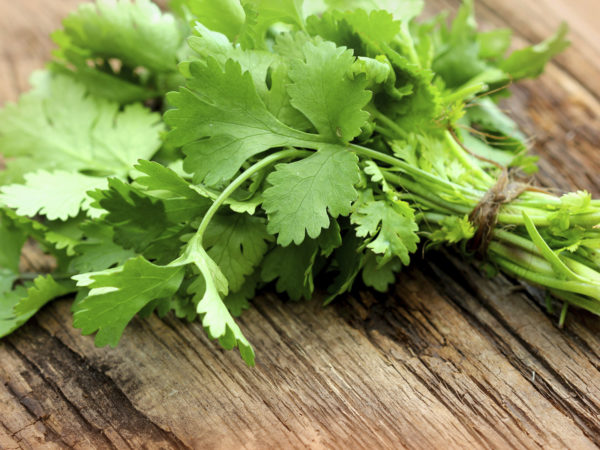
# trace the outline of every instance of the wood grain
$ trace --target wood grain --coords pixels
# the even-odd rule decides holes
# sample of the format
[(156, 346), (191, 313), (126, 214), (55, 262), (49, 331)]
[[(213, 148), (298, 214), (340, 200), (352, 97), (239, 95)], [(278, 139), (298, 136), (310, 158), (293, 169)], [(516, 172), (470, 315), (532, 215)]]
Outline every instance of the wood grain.
[[(395, 289), (385, 296), (359, 290), (324, 310), (317, 299), (309, 303), (292, 304), (267, 291), (254, 301), (255, 307), (240, 321), (243, 330), (256, 346), (258, 366), (247, 370), (237, 355), (223, 351), (207, 340), (201, 326), (171, 319), (134, 320), (116, 350), (94, 348), (91, 337), (82, 337), (72, 327), (68, 300), (48, 305), (37, 318), (0, 344), (0, 448), (7, 448), (469, 448), (595, 448), (600, 439), (600, 320), (580, 311), (569, 316), (565, 330), (558, 330), (555, 319), (541, 307), (542, 293), (501, 276), (490, 280), (450, 251), (430, 254), (400, 275)], [(521, 83), (505, 106), (536, 141), (533, 150), (542, 158), (539, 182), (561, 189), (585, 188), (600, 196), (600, 101), (600, 43), (596, 26), (600, 13), (592, 0), (508, 0), (503, 2), (479, 1), (478, 15), (484, 27), (509, 26), (515, 28), (517, 45), (546, 37), (563, 18), (571, 21), (573, 46), (538, 81)], [(27, 86), (28, 72), (43, 65), (51, 48), (47, 35), (79, 0), (23, 0), (0, 4), (0, 102), (15, 99)], [(428, 11), (457, 7), (455, 0), (428, 1)]]

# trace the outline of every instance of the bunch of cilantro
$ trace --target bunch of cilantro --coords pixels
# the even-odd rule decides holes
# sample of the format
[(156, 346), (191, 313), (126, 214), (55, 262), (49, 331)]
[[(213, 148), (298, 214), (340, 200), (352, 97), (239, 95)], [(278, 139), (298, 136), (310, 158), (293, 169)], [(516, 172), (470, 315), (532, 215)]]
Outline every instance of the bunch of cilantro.
[[(477, 225), (468, 216), (507, 171), (535, 172), (535, 160), (527, 154), (527, 139), (497, 105), (511, 82), (540, 75), (547, 61), (567, 46), (565, 26), (545, 42), (507, 54), (511, 37), (510, 30), (477, 31), (471, 0), (466, 0), (449, 26), (445, 13), (428, 20), (415, 21), (424, 6), (422, 0), (310, 0), (173, 0), (168, 14), (147, 0), (97, 0), (72, 13), (53, 36), (57, 48), (47, 70), (32, 77), (33, 89), (0, 112), (0, 150), (7, 166), (0, 173), (0, 337), (14, 331), (52, 299), (74, 294), (74, 325), (85, 334), (96, 333), (95, 344), (115, 346), (132, 317), (173, 312), (178, 318), (201, 321), (209, 336), (228, 349), (237, 347), (247, 364), (254, 364), (254, 351), (235, 321), (261, 286), (270, 284), (293, 300), (312, 297), (315, 277), (329, 281), (327, 302), (350, 290), (359, 276), (365, 285), (384, 292), (420, 246), (450, 245), (468, 253)], [(600, 203), (584, 191), (559, 197), (529, 189), (499, 209), (486, 226), (485, 264), (549, 289), (566, 306), (575, 305), (600, 315)], [(23, 268), (19, 261), (26, 241), (53, 257), (53, 272)]]

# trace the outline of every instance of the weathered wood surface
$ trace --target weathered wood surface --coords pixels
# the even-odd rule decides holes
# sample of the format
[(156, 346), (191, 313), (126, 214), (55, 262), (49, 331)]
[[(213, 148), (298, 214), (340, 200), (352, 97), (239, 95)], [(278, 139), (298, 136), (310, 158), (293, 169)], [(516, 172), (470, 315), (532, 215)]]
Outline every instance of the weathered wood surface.
[[(246, 369), (237, 355), (221, 351), (206, 339), (200, 326), (173, 320), (135, 320), (116, 350), (94, 348), (91, 337), (82, 337), (72, 328), (68, 300), (47, 306), (38, 317), (0, 344), (0, 448), (263, 448), (267, 447), (396, 448), (595, 448), (600, 441), (600, 320), (585, 313), (571, 314), (563, 331), (540, 305), (540, 293), (502, 277), (489, 280), (451, 254), (432, 254), (399, 276), (397, 286), (388, 296), (359, 291), (323, 310), (318, 301), (290, 305), (269, 292), (260, 296), (240, 324), (257, 349), (257, 368)], [(478, 14), (484, 26), (509, 25), (516, 29), (517, 44), (543, 38), (563, 19), (571, 21), (573, 46), (539, 80), (516, 86), (514, 97), (505, 105), (535, 139), (534, 151), (542, 157), (540, 182), (563, 189), (584, 188), (600, 196), (600, 31), (600, 7), (595, 0), (480, 0)], [(4, 0), (0, 5), (0, 102), (13, 99), (26, 88), (27, 75), (47, 58), (50, 46), (47, 34), (79, 0)], [(454, 0), (429, 1), (428, 10), (457, 6)]]

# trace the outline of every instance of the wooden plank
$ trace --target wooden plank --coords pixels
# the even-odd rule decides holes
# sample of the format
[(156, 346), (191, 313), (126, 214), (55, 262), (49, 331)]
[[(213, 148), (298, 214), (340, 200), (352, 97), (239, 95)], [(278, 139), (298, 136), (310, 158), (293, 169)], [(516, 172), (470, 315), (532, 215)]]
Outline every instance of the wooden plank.
[[(600, 322), (584, 312), (571, 314), (563, 331), (541, 306), (540, 292), (501, 277), (490, 280), (449, 252), (433, 253), (400, 275), (396, 288), (386, 296), (360, 290), (324, 310), (318, 300), (293, 305), (268, 292), (256, 299), (255, 308), (240, 320), (243, 331), (253, 340), (258, 356), (256, 369), (247, 369), (235, 354), (224, 352), (207, 340), (201, 326), (170, 319), (134, 320), (117, 349), (96, 349), (90, 337), (82, 337), (72, 327), (67, 300), (46, 307), (39, 317), (0, 344), (0, 448), (124, 448), (241, 447), (488, 448), (594, 448), (600, 440)], [(543, 158), (540, 182), (562, 189), (585, 188), (600, 196), (599, 105), (593, 84), (600, 73), (595, 55), (600, 51), (591, 12), (584, 4), (545, 0), (544, 19), (532, 15), (542, 7), (533, 0), (501, 3), (484, 0), (477, 11), (485, 27), (509, 24), (517, 29), (517, 44), (547, 35), (563, 16), (593, 25), (576, 27), (575, 44), (540, 80), (515, 87), (515, 96), (505, 105), (536, 140), (534, 150)], [(26, 86), (27, 72), (42, 65), (50, 50), (47, 34), (78, 1), (21, 0), (0, 6), (0, 102), (15, 98)], [(455, 1), (429, 1), (428, 10), (457, 6)]]

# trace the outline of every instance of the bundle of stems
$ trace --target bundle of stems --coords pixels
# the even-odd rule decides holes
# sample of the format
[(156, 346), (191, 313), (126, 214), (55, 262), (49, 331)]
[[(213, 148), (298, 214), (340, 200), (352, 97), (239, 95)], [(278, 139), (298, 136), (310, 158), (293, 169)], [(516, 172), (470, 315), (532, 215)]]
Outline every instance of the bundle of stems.
[[(458, 161), (468, 176), (461, 176), (461, 182), (454, 182), (432, 170), (407, 161), (400, 150), (393, 155), (355, 147), (356, 152), (388, 165), (383, 171), (383, 183), (394, 188), (398, 197), (409, 202), (419, 213), (416, 217), (420, 227), (433, 244), (446, 243), (459, 245), (464, 252), (480, 257), (509, 274), (547, 289), (553, 296), (564, 301), (559, 324), (564, 323), (568, 306), (572, 305), (600, 315), (600, 200), (594, 199), (586, 192), (580, 191), (559, 196), (528, 184), (511, 181), (507, 168), (485, 157), (473, 153), (459, 139), (455, 131), (447, 130), (444, 137), (449, 161)], [(487, 216), (476, 218), (476, 212), (487, 209)], [(551, 300), (547, 297), (548, 309), (552, 310)], [(393, 128), (385, 132), (389, 136), (393, 136)], [(397, 141), (392, 141), (392, 146), (397, 146)]]

